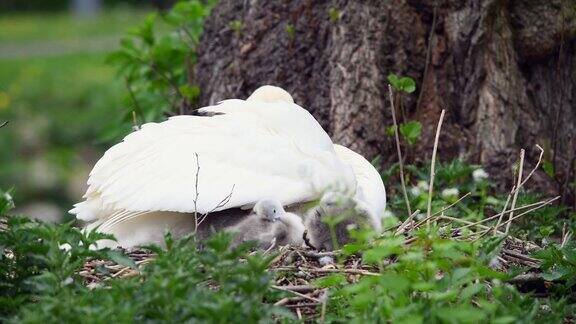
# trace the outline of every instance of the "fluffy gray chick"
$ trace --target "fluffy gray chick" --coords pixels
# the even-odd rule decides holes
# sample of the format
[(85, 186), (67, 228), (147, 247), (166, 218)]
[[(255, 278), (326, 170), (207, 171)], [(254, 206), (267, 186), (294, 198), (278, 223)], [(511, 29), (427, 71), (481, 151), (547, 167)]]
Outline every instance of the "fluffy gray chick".
[[(367, 226), (372, 227), (370, 219), (367, 210), (364, 208), (352, 198), (340, 193), (328, 192), (321, 199), (318, 205), (308, 210), (305, 216), (304, 224), (307, 231), (306, 235), (309, 244), (316, 249), (330, 251), (335, 249), (335, 242), (338, 247), (350, 242), (349, 229)], [(335, 224), (333, 234), (328, 223), (329, 223)]]
[(231, 246), (234, 247), (248, 241), (256, 241), (258, 249), (267, 249), (272, 245), (275, 240), (275, 246), (292, 245), (301, 245), (303, 241), (304, 225), (301, 218), (295, 214), (286, 212), (280, 202), (274, 199), (262, 199), (256, 203), (253, 209), (253, 213), (248, 216), (230, 230), (235, 236)]

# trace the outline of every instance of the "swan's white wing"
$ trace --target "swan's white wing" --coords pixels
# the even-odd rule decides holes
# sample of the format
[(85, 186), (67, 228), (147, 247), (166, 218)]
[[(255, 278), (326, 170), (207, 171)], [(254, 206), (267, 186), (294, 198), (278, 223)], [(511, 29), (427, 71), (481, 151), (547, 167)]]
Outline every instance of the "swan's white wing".
[[(285, 205), (317, 198), (326, 187), (339, 183), (354, 188), (355, 182), (352, 170), (337, 157), (330, 139), (313, 117), (304, 109), (294, 104), (281, 102), (273, 103), (252, 102), (239, 100), (227, 100), (215, 106), (207, 107), (201, 110), (222, 113), (210, 117), (196, 116), (178, 116), (161, 123), (149, 123), (107, 151), (91, 172), (88, 182), (87, 201), (78, 204), (74, 211), (78, 217), (88, 220), (103, 217), (97, 212), (86, 213), (88, 204), (99, 205), (100, 210), (154, 211), (194, 212), (196, 206), (198, 212), (203, 213), (252, 204), (261, 198), (273, 196)], [(196, 185), (197, 159), (200, 167), (198, 174), (198, 195), (196, 203)], [(217, 206), (230, 195), (225, 206)]]
[(363, 208), (367, 210), (373, 219), (375, 224), (379, 226), (385, 210), (386, 204), (386, 194), (384, 185), (381, 176), (371, 163), (359, 154), (343, 146), (335, 144), (334, 148), (337, 154), (342, 161), (352, 167), (357, 183), (355, 198), (357, 202), (360, 202)]

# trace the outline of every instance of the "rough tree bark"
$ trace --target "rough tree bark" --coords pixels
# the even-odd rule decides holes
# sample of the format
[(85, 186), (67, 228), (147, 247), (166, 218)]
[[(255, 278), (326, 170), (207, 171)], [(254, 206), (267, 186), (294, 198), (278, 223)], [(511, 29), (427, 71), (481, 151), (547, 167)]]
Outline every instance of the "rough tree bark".
[(354, 1), (350, 0), (298, 1), (239, 0), (220, 2), (207, 21), (199, 49), (197, 65), (193, 78), (202, 91), (200, 105), (207, 105), (226, 98), (245, 98), (259, 85), (270, 84), (282, 86), (293, 94), (297, 103), (306, 108), (316, 117), (336, 142), (346, 145), (370, 158), (382, 155), (384, 167), (395, 160), (393, 140), (385, 135), (385, 128), (391, 124), (390, 110), (387, 101), (387, 74), (409, 75), (417, 81), (419, 95), (403, 96), (402, 120), (416, 119), (423, 123), (423, 139), (409, 154), (411, 160), (429, 160), (435, 126), (441, 110), (446, 108), (447, 116), (439, 153), (443, 160), (460, 156), (483, 165), (509, 189), (513, 162), (517, 159), (520, 148), (527, 148), (528, 167), (537, 160), (538, 152), (534, 144), (539, 144), (547, 150), (545, 158), (555, 165), (556, 179), (552, 180), (541, 171), (535, 176), (539, 189), (563, 194), (566, 201), (574, 201), (574, 184), (576, 180), (576, 2), (572, 0), (424, 0)]

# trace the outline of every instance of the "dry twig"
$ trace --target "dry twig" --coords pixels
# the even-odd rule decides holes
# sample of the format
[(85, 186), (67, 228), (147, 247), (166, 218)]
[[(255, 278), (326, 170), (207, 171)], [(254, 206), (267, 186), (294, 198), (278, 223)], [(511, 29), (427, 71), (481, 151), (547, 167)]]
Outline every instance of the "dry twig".
[[(519, 191), (520, 186), (521, 188), (522, 182), (522, 177), (524, 164), (525, 150), (521, 148), (520, 155), (520, 159), (518, 171), (517, 190), (514, 191), (514, 194), (512, 200), (511, 210), (509, 214), (509, 220), (513, 219), (513, 214), (514, 214), (513, 210), (515, 207)], [(508, 234), (511, 225), (511, 221), (506, 226), (505, 233)]]
[(442, 214), (447, 210), (451, 208), (457, 204), (469, 195), (471, 194), (469, 191), (468, 193), (459, 198), (458, 200), (448, 206), (437, 212), (429, 216), (422, 220), (413, 227), (413, 228), (417, 228), (421, 226), (423, 224), (428, 222), (435, 217)]
[(296, 291), (290, 290), (285, 287), (274, 285), (270, 286), (275, 289), (284, 291), (289, 292), (295, 295), (309, 300), (318, 303), (322, 302), (316, 298), (314, 298), (298, 292)]
[[(427, 213), (427, 217), (430, 218), (431, 216), (431, 208), (433, 188), (435, 173), (435, 165), (438, 145), (440, 133), (445, 113), (445, 110), (442, 110), (439, 121), (437, 127), (432, 156), (431, 164), (430, 177), (429, 189), (428, 196)], [(428, 218), (427, 224), (429, 227), (430, 220)]]

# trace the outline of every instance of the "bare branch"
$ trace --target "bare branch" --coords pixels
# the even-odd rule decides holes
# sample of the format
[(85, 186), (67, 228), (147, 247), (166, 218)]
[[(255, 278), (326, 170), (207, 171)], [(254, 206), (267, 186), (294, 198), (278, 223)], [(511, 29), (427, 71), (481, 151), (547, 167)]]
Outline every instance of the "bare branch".
[(509, 233), (509, 229), (511, 225), (511, 219), (513, 219), (513, 214), (514, 214), (513, 210), (515, 207), (519, 191), (520, 186), (521, 188), (522, 182), (522, 177), (524, 165), (525, 151), (524, 149), (521, 149), (520, 154), (520, 160), (519, 164), (518, 173), (517, 187), (514, 193), (512, 200), (511, 210), (509, 216), (509, 221), (507, 225), (506, 226), (505, 233), (507, 234)]
[(233, 192), (235, 188), (235, 184), (233, 184), (233, 185), (230, 192), (212, 209), (206, 213), (202, 215), (198, 223), (198, 227), (207, 217), (207, 216), (218, 209), (223, 207), (227, 205), (231, 199)]
[(468, 192), (468, 193), (459, 198), (459, 199), (450, 205), (435, 213), (429, 216), (428, 216), (423, 220), (422, 220), (413, 227), (416, 228), (417, 228), (423, 224), (423, 223), (428, 222), (436, 216), (443, 214), (443, 212), (451, 208), (457, 204), (472, 193)]
[[(511, 221), (528, 213), (538, 209), (555, 201), (561, 197), (559, 196), (554, 197), (554, 198), (523, 206), (511, 209), (507, 212), (515, 211), (532, 207), (537, 206), (529, 210), (501, 224), (504, 225)], [(504, 213), (500, 213), (473, 223), (468, 224), (456, 229), (461, 230), (473, 226), (478, 225), (497, 218), (501, 216)]]
[(297, 296), (310, 300), (314, 302), (320, 303), (320, 300), (298, 292), (293, 290), (290, 290), (284, 287), (275, 285), (270, 286), (275, 289), (291, 293)]
[[(440, 133), (445, 113), (444, 108), (441, 113), (437, 128), (436, 133), (434, 144), (431, 164), (430, 179), (428, 196), (427, 213), (427, 217), (430, 218), (431, 216), (431, 206), (432, 200), (433, 188), (435, 173), (435, 165), (438, 145)], [(429, 220), (428, 218), (427, 226), (429, 226)]]
[[(509, 204), (512, 195), (512, 191), (508, 196), (503, 209), (501, 213), (500, 212), (500, 217), (499, 217), (496, 225), (494, 228), (494, 233), (492, 234), (496, 235), (498, 231), (498, 227), (499, 228), (502, 221), (502, 219), (506, 212), (506, 210)], [(513, 187), (512, 189), (513, 193), (515, 191), (515, 187)], [(511, 208), (514, 209), (514, 208), (515, 207)]]
[(399, 226), (395, 232), (395, 235), (398, 235), (404, 233), (404, 232), (409, 226), (409, 225), (417, 214), (421, 211), (420, 210), (416, 210)]

